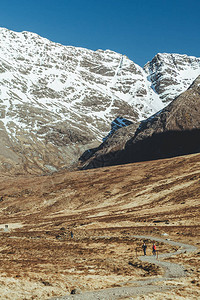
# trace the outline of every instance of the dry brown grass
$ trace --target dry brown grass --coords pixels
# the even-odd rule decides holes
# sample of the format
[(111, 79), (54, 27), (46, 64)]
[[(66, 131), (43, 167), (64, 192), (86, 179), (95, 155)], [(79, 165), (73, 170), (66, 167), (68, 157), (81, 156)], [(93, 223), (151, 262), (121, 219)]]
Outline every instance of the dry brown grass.
[[(138, 261), (135, 256), (135, 247), (141, 249), (142, 241), (134, 239), (133, 234), (143, 234), (157, 236), (167, 233), (171, 239), (193, 244), (199, 247), (199, 228), (200, 212), (199, 208), (200, 188), (199, 182), (200, 174), (200, 154), (157, 161), (139, 163), (93, 170), (73, 172), (62, 172), (48, 176), (12, 176), (0, 175), (0, 196), (4, 196), (0, 206), (1, 228), (1, 261), (0, 266), (1, 276), (0, 299), (44, 299), (56, 295), (64, 295), (76, 286), (83, 290), (103, 288), (116, 285), (129, 280), (151, 276), (160, 276), (163, 272), (156, 267)], [(199, 271), (197, 267), (199, 254), (190, 255), (184, 254), (171, 259), (185, 264), (192, 274), (184, 281), (186, 285), (181, 285), (184, 297), (190, 297), (191, 289), (186, 288), (190, 284), (195, 294), (198, 289)], [(157, 245), (160, 252), (172, 251), (177, 249), (162, 243)], [(2, 230), (5, 224), (9, 225), (10, 231), (6, 233)], [(147, 240), (149, 254), (152, 242)], [(71, 229), (74, 233), (74, 239), (69, 238)]]

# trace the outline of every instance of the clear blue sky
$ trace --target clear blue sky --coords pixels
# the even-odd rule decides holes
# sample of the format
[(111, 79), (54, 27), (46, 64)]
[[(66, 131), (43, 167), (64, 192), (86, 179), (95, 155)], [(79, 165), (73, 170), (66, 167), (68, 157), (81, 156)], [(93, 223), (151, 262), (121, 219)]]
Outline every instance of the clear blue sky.
[(4, 27), (16, 31), (29, 31), (34, 32), (53, 41), (66, 45), (78, 46), (94, 50), (99, 49), (109, 49), (126, 55), (136, 63), (142, 66), (159, 52), (165, 52), (186, 54), (200, 57), (200, 0), (91, 0), (1, 0), (0, 11), (0, 27)]

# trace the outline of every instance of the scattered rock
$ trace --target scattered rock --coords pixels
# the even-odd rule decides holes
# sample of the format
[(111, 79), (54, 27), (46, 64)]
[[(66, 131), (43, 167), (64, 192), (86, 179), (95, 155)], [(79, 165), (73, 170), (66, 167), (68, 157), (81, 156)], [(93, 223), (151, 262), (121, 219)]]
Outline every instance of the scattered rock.
[(160, 235), (164, 236), (168, 236), (168, 234), (166, 233), (164, 233)]
[(65, 231), (66, 230), (65, 227), (61, 227), (60, 230)]
[(82, 291), (78, 288), (76, 288), (72, 290), (71, 293), (72, 294), (80, 294), (81, 292)]
[(41, 280), (41, 283), (46, 286), (53, 286), (47, 281), (45, 281)]
[(191, 283), (194, 284), (198, 282), (196, 280), (192, 280)]
[(62, 238), (61, 235), (56, 235), (56, 239), (61, 239)]

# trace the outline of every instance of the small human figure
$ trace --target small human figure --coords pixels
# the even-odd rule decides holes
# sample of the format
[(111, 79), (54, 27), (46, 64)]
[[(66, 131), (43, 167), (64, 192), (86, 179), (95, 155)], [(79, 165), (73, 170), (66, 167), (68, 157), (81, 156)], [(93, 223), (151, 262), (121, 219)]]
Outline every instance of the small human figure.
[(153, 243), (152, 250), (153, 255), (155, 256), (156, 254), (156, 247), (155, 243)]
[(144, 241), (142, 248), (143, 248), (144, 256), (146, 256), (146, 251), (147, 247)]
[(70, 232), (71, 235), (71, 238), (73, 238), (73, 232), (71, 230), (71, 234)]

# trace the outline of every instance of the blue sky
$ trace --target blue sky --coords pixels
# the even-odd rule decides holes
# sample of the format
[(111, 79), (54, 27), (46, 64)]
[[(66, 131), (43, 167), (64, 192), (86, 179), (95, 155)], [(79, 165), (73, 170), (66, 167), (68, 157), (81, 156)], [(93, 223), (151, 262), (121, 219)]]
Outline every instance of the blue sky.
[(141, 66), (151, 59), (159, 52), (165, 52), (186, 54), (200, 57), (200, 0), (95, 0), (7, 0), (2, 0), (0, 10), (0, 27), (4, 27), (16, 31), (29, 31), (34, 32), (53, 41), (66, 45), (78, 46), (94, 50), (99, 49), (110, 49), (128, 56), (132, 60)]

